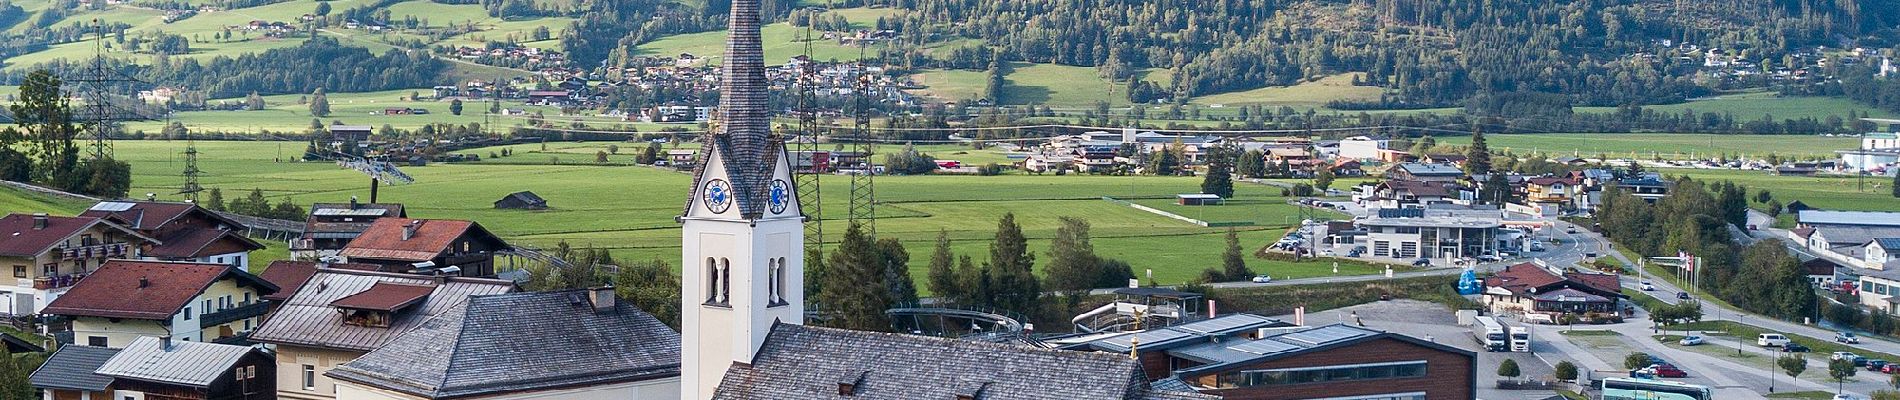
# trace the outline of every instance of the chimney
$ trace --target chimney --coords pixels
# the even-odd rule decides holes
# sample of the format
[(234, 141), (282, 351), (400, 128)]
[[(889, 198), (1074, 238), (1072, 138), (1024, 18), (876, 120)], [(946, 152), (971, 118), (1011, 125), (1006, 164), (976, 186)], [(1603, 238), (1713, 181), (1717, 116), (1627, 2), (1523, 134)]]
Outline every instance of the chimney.
[(422, 222), (422, 220), (413, 220), (404, 227), (404, 231), (401, 239), (405, 241), (409, 240), (414, 237)]
[(589, 288), (589, 299), (596, 313), (610, 313), (614, 311), (616, 306), (616, 297), (613, 285), (597, 287)]
[(357, 196), (352, 196), (350, 200), (350, 209), (354, 210), (359, 208), (359, 205)]
[(42, 230), (47, 228), (49, 223), (49, 217), (47, 213), (33, 213), (33, 230)]
[(162, 335), (158, 337), (159, 346), (162, 351), (168, 352), (172, 351), (174, 347), (171, 335)]
[(147, 201), (156, 201), (156, 194), (154, 193), (149, 192), (145, 195), (147, 195)]

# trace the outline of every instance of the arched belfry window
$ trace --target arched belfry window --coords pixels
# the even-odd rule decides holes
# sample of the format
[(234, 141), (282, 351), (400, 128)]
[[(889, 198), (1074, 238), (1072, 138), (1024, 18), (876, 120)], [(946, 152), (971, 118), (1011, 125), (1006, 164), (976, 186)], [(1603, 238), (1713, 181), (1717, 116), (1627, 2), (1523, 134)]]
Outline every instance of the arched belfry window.
[(773, 282), (776, 282), (779, 272), (778, 259), (768, 258), (767, 281), (768, 297), (767, 295), (768, 305), (776, 305), (780, 300), (778, 288)]
[(730, 296), (730, 270), (729, 259), (725, 258), (719, 258), (719, 278), (718, 299), (717, 303), (723, 305), (729, 304)]
[(775, 260), (777, 271), (768, 283), (773, 289), (774, 295), (773, 299), (777, 305), (784, 305), (788, 303), (787, 278), (788, 267), (787, 258), (780, 257)]
[(719, 288), (721, 284), (720, 272), (715, 258), (709, 257), (706, 260), (706, 280), (707, 284), (706, 291), (706, 303), (711, 304), (715, 304), (719, 303)]

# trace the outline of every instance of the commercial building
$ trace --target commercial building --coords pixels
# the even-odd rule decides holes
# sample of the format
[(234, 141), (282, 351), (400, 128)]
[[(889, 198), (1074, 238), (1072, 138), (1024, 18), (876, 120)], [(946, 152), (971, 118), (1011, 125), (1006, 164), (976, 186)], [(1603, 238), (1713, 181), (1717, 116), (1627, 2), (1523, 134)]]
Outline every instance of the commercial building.
[(1439, 217), (1410, 217), (1388, 218), (1373, 217), (1357, 220), (1356, 224), (1366, 232), (1367, 249), (1372, 256), (1406, 259), (1419, 258), (1442, 259), (1455, 259), (1495, 254), (1500, 248), (1508, 246), (1508, 240), (1501, 239), (1499, 230), (1503, 226), (1500, 220), (1487, 218)]

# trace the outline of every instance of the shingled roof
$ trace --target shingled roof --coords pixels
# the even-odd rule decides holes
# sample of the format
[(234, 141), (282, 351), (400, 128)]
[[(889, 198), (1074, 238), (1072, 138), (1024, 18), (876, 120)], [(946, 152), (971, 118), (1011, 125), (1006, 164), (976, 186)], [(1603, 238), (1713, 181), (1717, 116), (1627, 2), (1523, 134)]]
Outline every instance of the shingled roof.
[[(370, 351), (382, 346), (401, 334), (420, 327), (425, 321), (445, 313), (467, 302), (468, 296), (506, 293), (515, 290), (512, 282), (489, 279), (453, 277), (433, 277), (394, 273), (332, 269), (320, 269), (309, 279), (252, 334), (251, 339), (259, 342), (308, 346), (357, 351)], [(383, 282), (414, 285), (435, 285), (433, 292), (417, 305), (393, 315), (388, 327), (374, 327), (345, 324), (345, 317), (331, 304), (339, 299), (368, 290), (376, 284)]]
[(292, 297), (301, 286), (316, 274), (320, 266), (326, 268), (372, 271), (380, 270), (380, 266), (372, 264), (348, 263), (323, 263), (311, 261), (275, 260), (264, 271), (258, 274), (259, 277), (275, 285), (279, 288), (277, 292), (262, 296), (267, 300), (284, 300)]
[(167, 320), (214, 283), (227, 278), (237, 279), (239, 284), (255, 287), (258, 292), (268, 294), (278, 290), (275, 285), (230, 265), (185, 262), (116, 260), (109, 261), (93, 272), (47, 306), (43, 312), (47, 314), (152, 320)]
[(107, 389), (114, 381), (113, 377), (96, 374), (96, 370), (120, 351), (117, 349), (77, 345), (68, 345), (62, 347), (54, 353), (39, 367), (31, 375), (29, 380), (34, 388), (85, 391), (101, 391)]
[(426, 398), (439, 399), (638, 381), (679, 376), (680, 370), (680, 335), (653, 317), (625, 302), (616, 301), (613, 308), (596, 311), (585, 290), (471, 296), (466, 306), (447, 312), (377, 349), (329, 372), (330, 377)]
[[(157, 239), (160, 243), (143, 252), (147, 256), (172, 259), (179, 258), (196, 258), (219, 254), (263, 249), (265, 246), (232, 231), (243, 224), (190, 203), (147, 201), (105, 201), (96, 204), (80, 215), (112, 221)], [(184, 229), (166, 226), (192, 214), (213, 222), (194, 229)], [(226, 243), (221, 246), (212, 246), (220, 242)]]
[(1137, 361), (1122, 354), (1058, 350), (920, 336), (833, 329), (780, 323), (774, 326), (751, 365), (736, 364), (728, 370), (713, 397), (719, 400), (836, 398), (840, 382), (853, 382), (852, 399), (953, 399), (962, 394), (978, 399), (1068, 400), (1077, 399), (1215, 399), (1208, 395), (1160, 390), (1150, 387)]
[[(400, 218), (379, 218), (360, 235), (351, 241), (339, 254), (348, 258), (362, 258), (418, 262), (430, 260), (445, 252), (450, 252), (457, 238), (467, 235), (474, 235), (479, 240), (491, 240), (497, 243), (503, 243), (500, 239), (475, 222), (460, 220), (431, 220)], [(415, 224), (411, 233), (411, 224)]]
[[(96, 225), (103, 224), (126, 234), (151, 241), (155, 241), (123, 226), (96, 218), (86, 217), (69, 217), (19, 214), (15, 213), (0, 217), (0, 256), (33, 257), (45, 252), (69, 238)], [(35, 217), (45, 218), (45, 226), (41, 227), (36, 226)]]

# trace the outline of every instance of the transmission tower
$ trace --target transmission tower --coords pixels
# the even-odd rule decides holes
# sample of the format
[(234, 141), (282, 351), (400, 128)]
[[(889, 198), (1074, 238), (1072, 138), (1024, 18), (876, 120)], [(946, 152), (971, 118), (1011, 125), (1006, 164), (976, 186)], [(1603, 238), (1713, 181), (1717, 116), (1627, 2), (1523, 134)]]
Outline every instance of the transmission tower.
[(808, 23), (804, 29), (804, 54), (806, 58), (800, 66), (798, 79), (797, 112), (799, 120), (798, 135), (791, 140), (793, 147), (793, 160), (802, 162), (808, 167), (803, 170), (794, 169), (794, 180), (801, 209), (808, 218), (805, 224), (806, 249), (823, 250), (823, 228), (820, 195), (820, 178), (824, 171), (817, 162), (819, 129), (814, 87), (818, 84), (817, 71), (813, 55), (813, 31)]
[(192, 203), (196, 203), (198, 199), (198, 193), (203, 190), (199, 183), (199, 177), (202, 171), (198, 169), (197, 159), (198, 153), (195, 147), (195, 141), (190, 135), (189, 131), (185, 131), (187, 147), (184, 153), (185, 157), (185, 167), (182, 173), (184, 181), (178, 193), (182, 195)]
[(110, 68), (105, 60), (105, 26), (101, 20), (93, 19), (96, 36), (94, 56), (90, 64), (82, 69), (77, 76), (64, 80), (77, 87), (74, 90), (84, 105), (76, 119), (90, 136), (89, 153), (93, 159), (111, 158), (113, 151), (110, 136), (118, 131), (120, 123), (126, 121), (150, 121), (155, 119), (142, 114), (136, 109), (139, 105), (129, 97), (115, 94), (138, 87), (146, 87), (151, 85)]
[(875, 237), (875, 202), (874, 177), (877, 171), (875, 167), (872, 142), (868, 134), (869, 124), (868, 110), (870, 103), (868, 93), (871, 77), (865, 74), (865, 45), (860, 41), (860, 55), (853, 70), (855, 105), (855, 117), (854, 126), (847, 144), (850, 153), (862, 157), (863, 173), (851, 174), (849, 213), (849, 218), (852, 224), (862, 224), (865, 233), (871, 237)]

